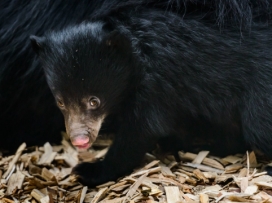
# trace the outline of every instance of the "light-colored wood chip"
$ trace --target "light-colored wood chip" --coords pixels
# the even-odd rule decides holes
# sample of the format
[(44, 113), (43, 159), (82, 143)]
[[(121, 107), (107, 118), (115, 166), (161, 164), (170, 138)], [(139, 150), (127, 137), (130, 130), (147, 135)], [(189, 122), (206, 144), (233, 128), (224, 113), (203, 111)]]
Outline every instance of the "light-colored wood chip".
[(272, 189), (272, 183), (262, 182), (256, 182), (255, 184), (262, 187)]
[(243, 168), (243, 165), (241, 163), (238, 163), (230, 165), (225, 168), (225, 173), (233, 173), (237, 171), (242, 168)]
[[(128, 181), (122, 181), (120, 182), (110, 186), (109, 189), (110, 190), (114, 189), (114, 188), (122, 186), (128, 183), (126, 182)], [(133, 179), (129, 179), (132, 180), (134, 182), (136, 182), (136, 179), (132, 178)]]
[(106, 186), (105, 188), (101, 188), (94, 197), (92, 201), (90, 202), (92, 203), (96, 203), (100, 201), (106, 194), (108, 189)]
[[(103, 147), (98, 149), (92, 148), (83, 153), (75, 150), (69, 142), (63, 140), (62, 145), (52, 146), (47, 142), (43, 147), (31, 147), (26, 150), (18, 149), (16, 155), (4, 157), (0, 156), (0, 203), (12, 202), (21, 203), (73, 203), (88, 203), (92, 202), (97, 203), (164, 203), (173, 202), (180, 203), (225, 202), (232, 203), (239, 202), (262, 203), (272, 203), (272, 177), (266, 174), (267, 172), (263, 171), (268, 164), (269, 160), (252, 152), (244, 155), (239, 154), (227, 157), (224, 160), (219, 157), (208, 155), (208, 152), (201, 152), (198, 154), (178, 152), (182, 162), (177, 162), (176, 158), (171, 154), (157, 154), (156, 150), (146, 155), (144, 160), (147, 164), (141, 166), (131, 174), (125, 177), (121, 177), (115, 182), (110, 182), (88, 189), (76, 181), (75, 175), (71, 175), (72, 168), (80, 161), (95, 161), (103, 157), (108, 147), (101, 142)], [(5, 178), (2, 175), (7, 174)]]
[(15, 155), (12, 159), (10, 163), (9, 161), (9, 166), (7, 170), (3, 175), (2, 177), (4, 178), (8, 178), (7, 177), (10, 173), (16, 163), (21, 155), (23, 151), (26, 147), (26, 144), (24, 143), (22, 144), (21, 144), (17, 150)]
[(171, 170), (170, 171), (170, 167), (169, 169), (168, 167), (164, 165), (160, 165), (162, 174), (167, 177), (176, 177), (175, 174), (173, 174)]
[(56, 157), (55, 160), (62, 160), (66, 163), (71, 167), (73, 167), (77, 165), (78, 164), (78, 160), (77, 155), (76, 157), (73, 153), (72, 156), (70, 153), (66, 152), (65, 152), (61, 155)]
[(122, 191), (130, 186), (130, 184), (127, 184), (123, 185), (116, 187), (112, 189), (111, 190), (115, 192), (119, 192)]
[(41, 157), (38, 163), (40, 165), (45, 164), (49, 165), (47, 164), (51, 164), (57, 154), (57, 152), (53, 152), (53, 149), (51, 145), (47, 142), (48, 143), (45, 143), (44, 147), (44, 151), (45, 151), (43, 155)]
[(12, 174), (8, 182), (7, 190), (6, 193), (7, 195), (11, 195), (15, 189), (21, 189), (22, 187), (25, 176), (25, 175), (20, 172), (20, 171), (16, 171), (18, 172)]
[(209, 203), (209, 196), (206, 194), (202, 194), (204, 193), (200, 194), (199, 193), (199, 197), (200, 203)]
[(33, 189), (31, 193), (31, 196), (35, 198), (38, 202), (41, 202), (41, 199), (47, 195), (44, 195), (43, 193), (36, 189)]
[(202, 151), (198, 153), (198, 154), (192, 162), (192, 163), (197, 164), (201, 164), (204, 159), (206, 158), (209, 153), (209, 151)]
[(200, 164), (186, 163), (181, 165), (188, 166), (194, 168), (201, 169), (199, 170), (210, 172), (215, 172), (220, 174), (224, 172), (225, 171), (221, 170), (207, 166)]
[(43, 178), (47, 180), (48, 181), (56, 181), (56, 178), (54, 174), (50, 172), (47, 168), (44, 167), (42, 170), (41, 174)]
[(166, 186), (168, 187), (164, 187), (166, 194), (167, 203), (177, 203), (181, 201), (179, 188), (175, 186)]
[(115, 184), (115, 182), (113, 181), (109, 181), (109, 182), (96, 186), (96, 188), (102, 188), (111, 186)]
[(159, 164), (160, 161), (158, 160), (153, 160), (153, 161), (143, 167), (143, 170), (146, 170), (151, 168)]
[(118, 198), (103, 200), (98, 203), (122, 203), (125, 198), (126, 197), (121, 197), (123, 198)]
[(264, 200), (269, 201), (267, 202), (272, 202), (272, 196), (267, 194), (266, 192), (262, 191), (261, 192), (257, 194)]
[(215, 179), (216, 178), (218, 174), (215, 172), (203, 172), (203, 175), (208, 179)]
[(86, 186), (82, 188), (80, 195), (80, 199), (79, 203), (83, 203), (84, 200), (88, 189), (88, 187)]
[(131, 177), (140, 176), (144, 174), (149, 174), (159, 172), (161, 171), (161, 167), (159, 166), (160, 167), (150, 168), (152, 169), (142, 170), (137, 172), (130, 175)]
[(220, 185), (212, 185), (214, 186), (210, 186), (204, 187), (206, 188), (202, 190), (201, 193), (206, 193), (217, 192), (223, 189), (222, 188)]
[(248, 177), (244, 177), (240, 178), (240, 185), (241, 191), (243, 194), (248, 186)]
[(12, 156), (5, 157), (0, 160), (0, 166), (4, 165), (5, 164), (10, 162), (14, 157), (14, 155), (10, 155)]
[(146, 173), (144, 174), (135, 182), (134, 183), (130, 188), (127, 193), (125, 198), (123, 202), (129, 198), (130, 198), (134, 195), (136, 191), (142, 183), (145, 178), (148, 174), (149, 173)]
[(205, 183), (208, 183), (209, 181), (199, 169), (195, 169), (193, 172), (196, 176), (197, 178), (201, 180)]
[(248, 169), (246, 168), (242, 168), (239, 173), (238, 178), (242, 177), (246, 177), (248, 173)]
[(53, 202), (52, 198), (51, 201), (49, 195), (45, 195), (47, 196), (42, 197), (40, 200), (41, 203), (53, 203)]
[(238, 163), (240, 160), (241, 162), (241, 158), (240, 157), (232, 156), (228, 156), (222, 159), (223, 160), (229, 163), (234, 164)]
[[(211, 167), (219, 169), (224, 170), (224, 168), (222, 164), (216, 160), (209, 158), (204, 158), (202, 162), (203, 165), (211, 166)], [(197, 156), (196, 154), (190, 153), (186, 153), (184, 154), (179, 152), (179, 155), (181, 159), (184, 159), (193, 161)]]
[(252, 179), (252, 180), (249, 181), (249, 185), (253, 185), (257, 182), (272, 182), (272, 177), (268, 175), (264, 175), (257, 177)]
[(244, 191), (245, 195), (246, 194), (252, 195), (258, 192), (258, 187), (255, 185), (250, 185), (252, 186), (248, 186)]

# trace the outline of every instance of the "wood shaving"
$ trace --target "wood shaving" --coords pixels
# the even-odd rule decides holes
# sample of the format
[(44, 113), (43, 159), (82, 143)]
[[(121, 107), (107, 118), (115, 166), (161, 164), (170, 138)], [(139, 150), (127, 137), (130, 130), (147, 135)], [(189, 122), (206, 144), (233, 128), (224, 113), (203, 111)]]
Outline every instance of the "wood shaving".
[(119, 178), (117, 182), (112, 181), (99, 185), (94, 188), (89, 188), (78, 183), (75, 176), (70, 175), (72, 168), (80, 161), (86, 161), (93, 162), (103, 158), (107, 152), (112, 142), (111, 140), (98, 140), (94, 146), (99, 148), (82, 153), (77, 152), (68, 141), (64, 139), (61, 145), (53, 146), (48, 142), (43, 146), (28, 149), (24, 143), (20, 146), (15, 154), (11, 156), (0, 156), (0, 203), (65, 203), (75, 202), (80, 203), (183, 203), (191, 203), (226, 202), (230, 203), (241, 202), (268, 202), (272, 202), (272, 177), (266, 174), (263, 170), (266, 165), (272, 165), (272, 162), (253, 152), (245, 153), (245, 155), (230, 155), (226, 157), (218, 157), (210, 155), (208, 151), (203, 151), (196, 154), (180, 151), (178, 160), (172, 155), (167, 155), (147, 154), (143, 165), (127, 176)]

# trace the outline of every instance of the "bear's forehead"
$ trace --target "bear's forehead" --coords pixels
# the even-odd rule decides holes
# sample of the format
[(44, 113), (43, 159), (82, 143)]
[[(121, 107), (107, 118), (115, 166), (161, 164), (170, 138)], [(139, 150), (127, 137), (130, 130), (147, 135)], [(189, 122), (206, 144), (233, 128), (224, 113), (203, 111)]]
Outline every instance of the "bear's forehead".
[(104, 36), (103, 27), (104, 24), (101, 22), (89, 22), (87, 23), (82, 23), (76, 26), (68, 27), (68, 28), (61, 31), (47, 33), (46, 38), (47, 36), (48, 41), (52, 43), (53, 44), (57, 44), (62, 45), (60, 44), (66, 45), (64, 44), (70, 45), (68, 46), (73, 45), (73, 41), (77, 41), (81, 40), (85, 41), (88, 40), (100, 42)]

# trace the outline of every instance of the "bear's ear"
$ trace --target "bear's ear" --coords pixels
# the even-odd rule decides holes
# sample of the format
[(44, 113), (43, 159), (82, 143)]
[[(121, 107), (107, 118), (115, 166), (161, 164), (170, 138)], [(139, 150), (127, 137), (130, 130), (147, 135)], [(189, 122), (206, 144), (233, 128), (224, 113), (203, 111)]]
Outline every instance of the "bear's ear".
[(131, 44), (128, 38), (122, 34), (116, 31), (112, 31), (109, 35), (105, 37), (105, 42), (106, 46), (111, 47), (115, 49), (121, 50), (125, 51), (131, 48)]
[(30, 37), (30, 38), (33, 50), (34, 50), (38, 55), (43, 48), (44, 46), (44, 37), (38, 37), (33, 35), (31, 36)]

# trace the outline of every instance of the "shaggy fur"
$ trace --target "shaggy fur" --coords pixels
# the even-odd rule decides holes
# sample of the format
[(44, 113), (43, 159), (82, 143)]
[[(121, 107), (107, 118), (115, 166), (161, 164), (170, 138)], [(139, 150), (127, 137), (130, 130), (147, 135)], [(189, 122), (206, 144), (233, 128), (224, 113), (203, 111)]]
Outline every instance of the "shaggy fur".
[(1, 137), (0, 148), (12, 150), (17, 148), (23, 142), (27, 142), (28, 145), (41, 144), (47, 141), (56, 142), (60, 140), (59, 132), (64, 129), (61, 115), (55, 106), (53, 99), (44, 79), (44, 75), (39, 63), (28, 42), (28, 38), (31, 34), (40, 35), (49, 30), (58, 30), (74, 24), (78, 24), (84, 20), (106, 17), (121, 10), (129, 10), (134, 7), (142, 5), (149, 8), (156, 8), (177, 13), (182, 17), (190, 16), (190, 14), (197, 15), (201, 19), (208, 20), (221, 28), (231, 25), (235, 27), (239, 27), (240, 31), (245, 30), (250, 30), (252, 23), (252, 17), (257, 18), (260, 13), (265, 22), (270, 13), (268, 0), (251, 1), (249, 0), (183, 0), (98, 0), (90, 0), (76, 1), (72, 0), (68, 2), (48, 0), (41, 1), (29, 0), (4, 0), (0, 2), (0, 116), (0, 135)]
[(53, 98), (44, 77), (43, 71), (37, 58), (31, 47), (28, 37), (32, 34), (42, 35), (45, 31), (52, 30), (58, 30), (72, 24), (79, 23), (88, 18), (99, 5), (96, 0), (84, 0), (82, 1), (72, 0), (68, 3), (58, 0), (44, 0), (40, 1), (32, 0), (4, 0), (0, 2), (0, 102), (0, 148), (10, 150), (16, 149), (22, 142), (26, 142), (28, 146), (36, 144), (43, 145), (46, 141), (57, 142), (61, 140), (60, 131), (65, 129), (62, 116), (56, 106)]
[(240, 30), (242, 35), (244, 30), (248, 33), (253, 23), (252, 19), (261, 18), (265, 23), (270, 13), (269, 0), (263, 0), (254, 1), (246, 0), (134, 0), (87, 0), (77, 1), (73, 0), (65, 2), (58, 0), (45, 0), (41, 1), (29, 0), (2, 0), (0, 3), (0, 113), (0, 148), (12, 150), (17, 148), (22, 142), (26, 141), (28, 145), (42, 144), (46, 141), (56, 142), (60, 140), (59, 132), (64, 129), (61, 115), (55, 106), (53, 99), (44, 79), (44, 75), (39, 63), (28, 42), (28, 38), (31, 34), (36, 35), (42, 35), (49, 30), (58, 30), (66, 27), (70, 25), (78, 24), (87, 19), (97, 19), (106, 18), (120, 10), (129, 12), (130, 9), (141, 5), (147, 8), (154, 8), (161, 9), (166, 12), (172, 11), (179, 15), (179, 18), (188, 18), (192, 15), (195, 20), (197, 15), (200, 21), (206, 20), (222, 29), (231, 25)]
[[(73, 172), (79, 175), (82, 183), (91, 186), (114, 179), (131, 171), (141, 160), (145, 152), (153, 147), (160, 138), (168, 140), (169, 135), (179, 135), (185, 150), (190, 150), (193, 140), (201, 137), (212, 142), (212, 149), (220, 153), (231, 153), (245, 149), (243, 142), (244, 138), (251, 147), (260, 149), (271, 156), (272, 152), (271, 142), (272, 124), (272, 58), (271, 54), (272, 44), (271, 38), (272, 28), (269, 15), (271, 11), (270, 1), (224, 1), (195, 1), (115, 1), (107, 2), (97, 9), (91, 19), (81, 24), (69, 27), (59, 32), (50, 32), (43, 37), (32, 37), (33, 46), (40, 57), (48, 83), (57, 101), (61, 101), (61, 110), (68, 119), (73, 109), (73, 114), (79, 113), (83, 118), (99, 119), (105, 115), (113, 117), (119, 124), (115, 140), (104, 160), (93, 164), (83, 163), (75, 167)], [(86, 108), (85, 99), (93, 96), (100, 98), (100, 106), (95, 109)]]

